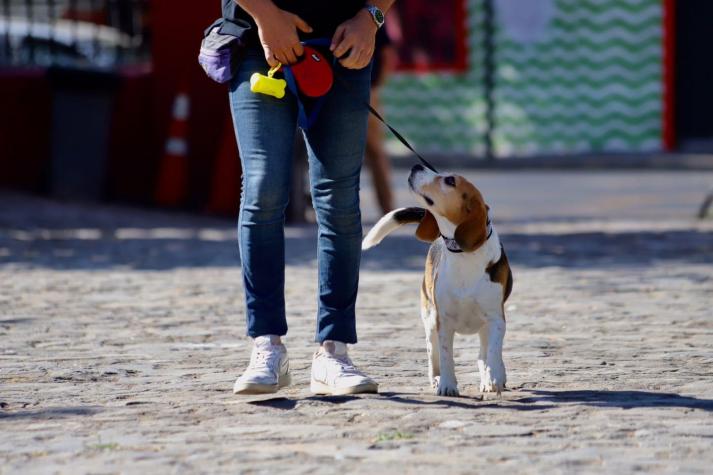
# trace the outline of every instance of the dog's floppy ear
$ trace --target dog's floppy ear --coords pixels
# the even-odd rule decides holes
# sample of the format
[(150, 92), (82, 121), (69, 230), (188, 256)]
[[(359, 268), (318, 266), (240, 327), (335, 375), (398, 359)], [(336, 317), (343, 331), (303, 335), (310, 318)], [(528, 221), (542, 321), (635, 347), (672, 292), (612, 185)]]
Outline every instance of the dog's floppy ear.
[(466, 209), (470, 216), (467, 220), (458, 225), (455, 231), (454, 238), (457, 243), (464, 252), (472, 252), (482, 245), (487, 239), (487, 218), (489, 207), (483, 204), (473, 197), (466, 205)]
[(416, 233), (416, 237), (422, 241), (431, 242), (438, 238), (440, 234), (439, 228), (437, 223), (434, 217), (429, 211), (425, 210), (425, 213), (420, 223), (417, 228)]
[(472, 252), (482, 245), (486, 241), (487, 227), (484, 220), (480, 219), (471, 219), (461, 224), (455, 229), (454, 239), (463, 251), (468, 252)]

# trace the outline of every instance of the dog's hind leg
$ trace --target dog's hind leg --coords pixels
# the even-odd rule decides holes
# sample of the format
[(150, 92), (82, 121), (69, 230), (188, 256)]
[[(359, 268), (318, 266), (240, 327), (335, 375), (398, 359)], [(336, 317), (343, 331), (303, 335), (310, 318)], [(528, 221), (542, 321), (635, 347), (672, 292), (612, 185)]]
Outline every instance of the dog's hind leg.
[(477, 362), (479, 372), (480, 382), (480, 391), (485, 392), (485, 387), (486, 378), (489, 378), (489, 374), (486, 370), (486, 365), (488, 346), (488, 335), (487, 326), (483, 326), (479, 331), (480, 345), (479, 354)]
[(458, 396), (459, 394), (455, 372), (455, 367), (453, 349), (453, 342), (455, 331), (440, 324), (437, 331), (438, 341), (438, 348), (440, 376), (435, 394), (445, 396)]
[(481, 346), (478, 363), (481, 381), (480, 386), (481, 392), (495, 392), (499, 395), (505, 387), (506, 377), (506, 373), (502, 355), (502, 349), (506, 326), (505, 319), (499, 315), (488, 318), (487, 324), (483, 326), (479, 334), (481, 342)]

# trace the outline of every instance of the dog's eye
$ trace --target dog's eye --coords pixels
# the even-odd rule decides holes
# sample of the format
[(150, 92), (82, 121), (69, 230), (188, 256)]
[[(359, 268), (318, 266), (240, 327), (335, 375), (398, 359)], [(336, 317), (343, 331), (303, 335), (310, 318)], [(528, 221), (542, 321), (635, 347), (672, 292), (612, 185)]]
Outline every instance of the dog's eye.
[(447, 176), (449, 177), (445, 177), (444, 180), (445, 184), (449, 186), (454, 187), (456, 186), (455, 179), (453, 176)]

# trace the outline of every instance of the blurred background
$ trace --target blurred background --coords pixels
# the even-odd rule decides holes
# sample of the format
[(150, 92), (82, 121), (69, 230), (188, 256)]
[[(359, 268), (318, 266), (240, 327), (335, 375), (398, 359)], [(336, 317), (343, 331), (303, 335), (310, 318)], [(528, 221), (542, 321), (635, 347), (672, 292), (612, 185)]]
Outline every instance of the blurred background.
[[(439, 1), (437, 16), (428, 0), (399, 1), (386, 24), (395, 54), (394, 69), (380, 90), (381, 103), (389, 121), (435, 162), (453, 167), (539, 168), (579, 166), (596, 167), (709, 165), (713, 147), (713, 67), (708, 50), (713, 41), (713, 2), (702, 0), (449, 0)], [(219, 2), (127, 0), (0, 0), (0, 187), (67, 199), (106, 201), (168, 207), (234, 216), (238, 208), (240, 171), (225, 87), (209, 81), (195, 61), (203, 31), (219, 14)], [(387, 136), (386, 149), (395, 166), (410, 166), (414, 162), (399, 143)], [(304, 185), (298, 181), (294, 195), (304, 194)]]

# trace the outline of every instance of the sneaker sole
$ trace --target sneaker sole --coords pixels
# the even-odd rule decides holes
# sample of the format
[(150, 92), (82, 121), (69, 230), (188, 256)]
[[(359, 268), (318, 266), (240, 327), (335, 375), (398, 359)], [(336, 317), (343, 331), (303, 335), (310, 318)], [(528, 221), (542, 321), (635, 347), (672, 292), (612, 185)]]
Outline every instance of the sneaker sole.
[(325, 384), (318, 381), (312, 380), (310, 386), (311, 392), (316, 395), (346, 395), (355, 394), (374, 393), (378, 393), (378, 383), (365, 383), (360, 385), (335, 389)]
[(277, 392), (278, 390), (291, 384), (291, 378), (290, 373), (280, 376), (277, 385), (271, 385), (251, 383), (236, 384), (233, 389), (234, 394), (247, 395), (272, 394)]

